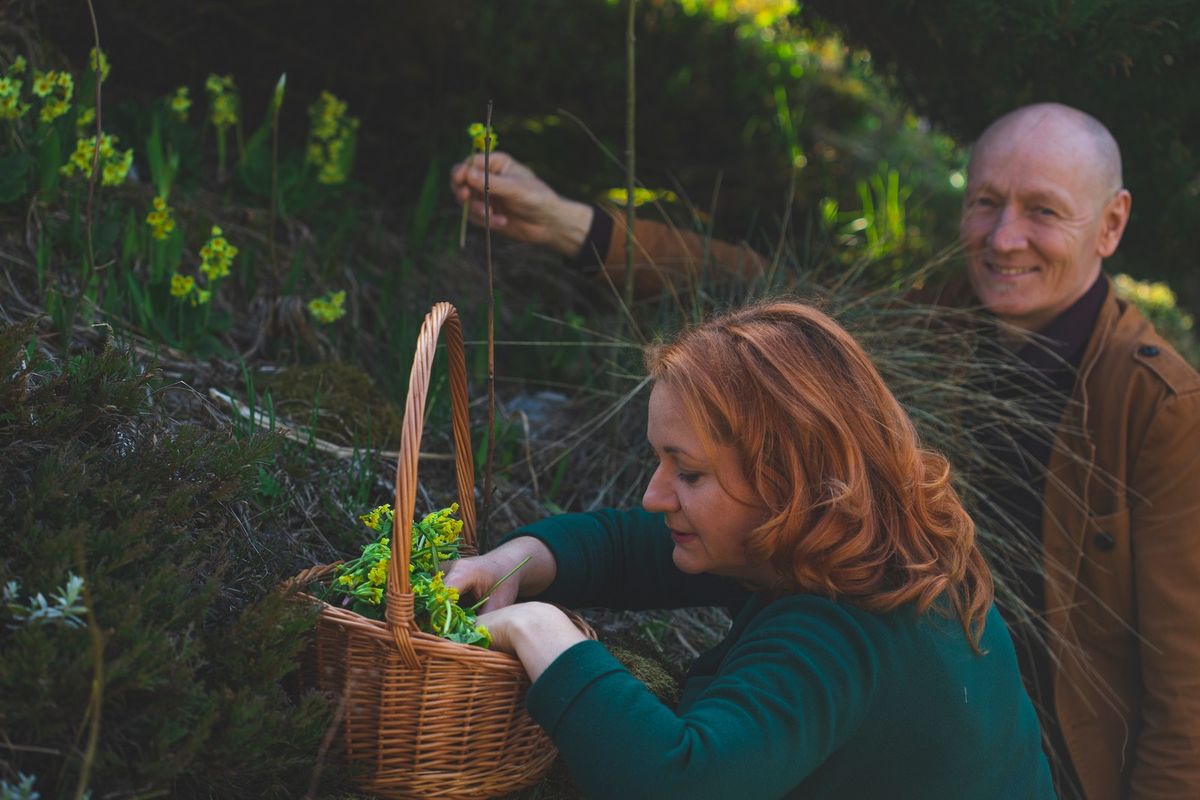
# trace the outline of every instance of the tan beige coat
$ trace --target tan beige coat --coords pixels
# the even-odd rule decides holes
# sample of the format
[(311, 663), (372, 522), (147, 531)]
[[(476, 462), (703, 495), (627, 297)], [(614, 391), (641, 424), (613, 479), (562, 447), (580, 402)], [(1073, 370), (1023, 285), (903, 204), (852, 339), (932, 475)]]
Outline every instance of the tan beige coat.
[(1200, 377), (1156, 332), (1134, 307), (1116, 298), (1111, 287), (1080, 366), (1072, 405), (1066, 410), (1048, 467), (1043, 516), (1048, 623), (1056, 635), (1052, 656), (1057, 665), (1054, 688), (1057, 713), (1073, 764), (1089, 800), (1112, 798), (1200, 798)]
[[(1200, 799), (1200, 377), (1153, 329), (1136, 308), (1116, 298), (1112, 285), (1082, 360), (1072, 402), (1065, 412), (1048, 466), (1043, 517), (1048, 625), (1052, 628), (1056, 711), (1074, 766), (1089, 800), (1132, 798), (1139, 800)], [(641, 295), (659, 291), (668, 275), (678, 284), (712, 268), (749, 276), (770, 268), (767, 261), (747, 247), (711, 242), (640, 219), (636, 225), (635, 268)], [(618, 282), (624, 271), (624, 226), (618, 215), (604, 269)]]

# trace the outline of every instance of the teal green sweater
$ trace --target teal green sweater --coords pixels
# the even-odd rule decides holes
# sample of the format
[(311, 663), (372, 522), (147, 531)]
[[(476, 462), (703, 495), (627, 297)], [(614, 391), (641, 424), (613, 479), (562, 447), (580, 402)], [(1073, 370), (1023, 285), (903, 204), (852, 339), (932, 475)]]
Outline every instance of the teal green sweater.
[(623, 798), (753, 800), (757, 798), (1053, 798), (1034, 711), (1020, 681), (1011, 640), (995, 609), (989, 613), (980, 656), (973, 652), (957, 620), (935, 612), (917, 615), (910, 607), (881, 615), (815, 595), (770, 596), (750, 593), (731, 581), (713, 576), (687, 576), (671, 562), (672, 543), (661, 517), (641, 512), (603, 511), (550, 518), (515, 533), (542, 539), (557, 559), (557, 578), (540, 598), (578, 607), (644, 608), (726, 604), (737, 611), (728, 638), (696, 661), (685, 682), (677, 710), (665, 706), (597, 642), (578, 643), (559, 656), (529, 689), (527, 708), (556, 743), (581, 790), (590, 798)]

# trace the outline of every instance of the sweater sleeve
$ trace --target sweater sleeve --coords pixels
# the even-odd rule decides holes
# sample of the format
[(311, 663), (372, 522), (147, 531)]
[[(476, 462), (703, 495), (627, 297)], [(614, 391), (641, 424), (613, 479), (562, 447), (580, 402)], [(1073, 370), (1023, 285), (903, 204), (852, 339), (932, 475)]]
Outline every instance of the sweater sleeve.
[(530, 712), (554, 740), (584, 795), (594, 798), (776, 798), (795, 788), (853, 733), (864, 717), (878, 685), (881, 658), (866, 633), (848, 610), (820, 598), (794, 596), (775, 601), (754, 620), (730, 650), (721, 669), (682, 715), (662, 704), (596, 642), (578, 643), (556, 659), (531, 688), (527, 700)]
[(623, 511), (606, 509), (593, 512), (561, 515), (545, 519), (515, 531), (512, 536), (533, 536), (547, 545), (556, 560), (556, 578), (538, 599), (573, 607), (603, 607), (622, 609), (677, 608), (708, 605), (727, 605), (745, 597), (746, 591), (731, 580), (711, 575), (687, 575), (676, 568), (672, 559), (673, 543), (661, 515), (638, 510)]

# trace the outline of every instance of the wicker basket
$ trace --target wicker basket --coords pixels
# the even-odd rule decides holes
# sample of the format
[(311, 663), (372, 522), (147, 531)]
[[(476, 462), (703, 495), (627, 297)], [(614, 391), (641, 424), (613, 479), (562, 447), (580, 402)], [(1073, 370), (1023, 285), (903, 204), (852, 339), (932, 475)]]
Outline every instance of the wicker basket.
[[(437, 303), (427, 316), (419, 336), (411, 373), (396, 474), (395, 519), (387, 587), (386, 621), (376, 621), (322, 602), (317, 622), (314, 657), (307, 671), (317, 688), (336, 697), (339, 747), (364, 789), (385, 798), (486, 798), (534, 784), (557, 756), (553, 744), (523, 708), (529, 683), (520, 661), (507, 654), (455, 643), (421, 631), (416, 627), (409, 573), (412, 521), (414, 517), (418, 456), (426, 398), (439, 332), (444, 332), (448, 352), (454, 443), (464, 553), (474, 553), (476, 518), (462, 329), (456, 309), (448, 303)], [(336, 565), (312, 567), (292, 580), (302, 586), (331, 577)]]

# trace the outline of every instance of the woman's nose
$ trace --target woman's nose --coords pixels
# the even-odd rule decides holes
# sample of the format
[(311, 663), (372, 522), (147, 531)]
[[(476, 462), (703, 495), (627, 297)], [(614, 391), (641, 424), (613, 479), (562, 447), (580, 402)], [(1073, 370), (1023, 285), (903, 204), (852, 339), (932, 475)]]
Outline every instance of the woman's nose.
[(676, 495), (670, 487), (668, 472), (661, 463), (652, 475), (643, 496), (643, 506), (645, 510), (654, 513), (665, 513), (678, 510), (678, 500)]

